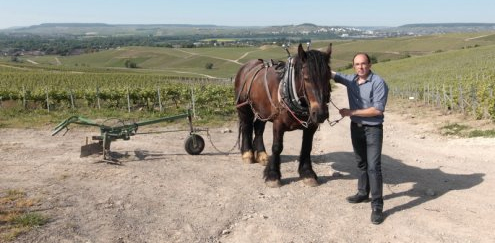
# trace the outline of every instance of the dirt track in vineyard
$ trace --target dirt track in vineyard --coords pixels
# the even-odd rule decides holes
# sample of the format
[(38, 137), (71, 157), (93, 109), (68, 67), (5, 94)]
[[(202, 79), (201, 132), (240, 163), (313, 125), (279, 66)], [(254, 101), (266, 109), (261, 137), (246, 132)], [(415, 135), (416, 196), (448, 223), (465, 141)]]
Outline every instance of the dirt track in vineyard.
[[(275, 189), (265, 187), (262, 177), (263, 166), (242, 164), (239, 153), (224, 155), (216, 151), (205, 136), (206, 147), (202, 154), (197, 156), (188, 155), (182, 146), (188, 132), (141, 135), (132, 137), (130, 141), (119, 141), (112, 143), (112, 150), (120, 157), (121, 165), (103, 163), (98, 156), (79, 158), (79, 147), (85, 143), (85, 137), (98, 134), (97, 130), (75, 127), (65, 136), (50, 137), (50, 129), (1, 129), (0, 189), (4, 192), (10, 188), (26, 191), (29, 197), (39, 199), (40, 204), (32, 208), (50, 217), (50, 222), (19, 237), (15, 242), (302, 242), (495, 242), (495, 189), (495, 139), (478, 138), (466, 139), (440, 137), (434, 131), (449, 117), (434, 115), (414, 116), (405, 112), (402, 107), (390, 103), (386, 115), (383, 164), (386, 221), (377, 226), (370, 223), (370, 204), (350, 205), (344, 199), (356, 190), (356, 172), (349, 135), (349, 120), (345, 119), (333, 127), (324, 123), (316, 134), (313, 152), (314, 169), (319, 176), (320, 187), (306, 187), (298, 178), (296, 161), (300, 146), (301, 131), (286, 133), (282, 167), (283, 187)], [(236, 124), (227, 124), (223, 127), (210, 128), (212, 140), (220, 150), (229, 150), (237, 139)], [(339, 88), (332, 93), (333, 101), (340, 107), (346, 106), (345, 89)], [(271, 144), (271, 129), (268, 125), (265, 136), (268, 149)], [(331, 107), (331, 118), (336, 118), (337, 111)], [(224, 128), (230, 128), (233, 133), (223, 133)]]

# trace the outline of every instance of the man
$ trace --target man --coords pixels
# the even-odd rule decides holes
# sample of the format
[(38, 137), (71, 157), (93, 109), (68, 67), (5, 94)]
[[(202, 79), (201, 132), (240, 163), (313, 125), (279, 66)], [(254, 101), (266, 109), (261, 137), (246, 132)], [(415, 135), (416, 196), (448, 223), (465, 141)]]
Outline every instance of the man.
[(348, 95), (349, 105), (350, 109), (344, 108), (339, 111), (343, 117), (349, 116), (351, 120), (351, 138), (355, 156), (359, 170), (358, 185), (358, 190), (357, 194), (346, 198), (349, 203), (356, 203), (367, 202), (371, 192), (371, 209), (372, 207), (371, 221), (374, 225), (382, 223), (384, 219), (383, 210), (383, 186), (381, 166), (381, 159), (383, 136), (383, 128), (384, 114), (388, 93), (388, 87), (383, 79), (371, 71), (371, 64), (369, 56), (365, 53), (357, 53), (353, 59), (353, 67), (356, 74), (349, 75), (332, 72), (332, 78), (337, 82), (346, 86)]

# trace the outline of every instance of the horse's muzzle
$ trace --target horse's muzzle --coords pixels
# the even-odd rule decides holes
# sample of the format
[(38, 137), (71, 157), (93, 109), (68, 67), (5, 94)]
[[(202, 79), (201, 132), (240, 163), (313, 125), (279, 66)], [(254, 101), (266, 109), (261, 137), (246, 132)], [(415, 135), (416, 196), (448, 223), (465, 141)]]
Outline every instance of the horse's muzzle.
[(328, 108), (326, 105), (323, 109), (321, 106), (318, 106), (311, 109), (310, 116), (311, 121), (315, 123), (323, 123), (327, 118), (328, 120), (329, 116)]

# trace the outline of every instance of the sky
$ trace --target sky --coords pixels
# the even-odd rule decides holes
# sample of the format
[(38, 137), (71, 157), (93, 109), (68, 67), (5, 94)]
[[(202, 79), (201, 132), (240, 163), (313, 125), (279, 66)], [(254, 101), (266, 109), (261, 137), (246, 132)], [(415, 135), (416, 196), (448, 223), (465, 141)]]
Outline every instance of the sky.
[(386, 26), (393, 27), (406, 24), (425, 23), (495, 23), (495, 0), (375, 0), (371, 1), (347, 0), (248, 0), (244, 1), (230, 0), (136, 0), (19, 0), (0, 0), (0, 29), (13, 27), (37, 25), (44, 23), (95, 23), (118, 24), (206, 24), (228, 26), (255, 26), (294, 25), (309, 23), (325, 26)]

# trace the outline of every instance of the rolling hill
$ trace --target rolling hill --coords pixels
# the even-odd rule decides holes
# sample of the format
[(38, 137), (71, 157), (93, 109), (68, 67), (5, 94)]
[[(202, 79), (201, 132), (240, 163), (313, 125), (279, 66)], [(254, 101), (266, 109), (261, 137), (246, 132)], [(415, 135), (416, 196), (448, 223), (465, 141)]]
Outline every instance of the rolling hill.
[[(38, 66), (46, 66), (54, 68), (75, 69), (79, 70), (82, 68), (123, 70), (125, 60), (131, 60), (137, 64), (138, 68), (134, 69), (124, 69), (128, 72), (139, 72), (202, 77), (211, 77), (228, 78), (233, 76), (242, 63), (250, 59), (264, 59), (285, 60), (287, 55), (281, 47), (276, 45), (268, 45), (259, 47), (218, 47), (196, 48), (169, 48), (147, 47), (123, 47), (86, 54), (71, 56), (20, 56), (19, 59), (26, 64), (30, 62)], [(418, 56), (425, 56), (443, 52), (495, 45), (495, 32), (477, 32), (475, 33), (455, 33), (423, 36), (417, 37), (403, 37), (367, 40), (334, 40), (316, 41), (312, 43), (312, 48), (324, 50), (330, 42), (333, 43), (332, 68), (341, 69), (348, 66), (353, 55), (357, 52), (367, 52), (376, 58), (380, 63)], [(207, 63), (213, 63), (213, 69), (204, 68)], [(10, 57), (0, 57), (0, 61), (8, 62)], [(295, 53), (296, 45), (292, 44), (291, 52)]]

